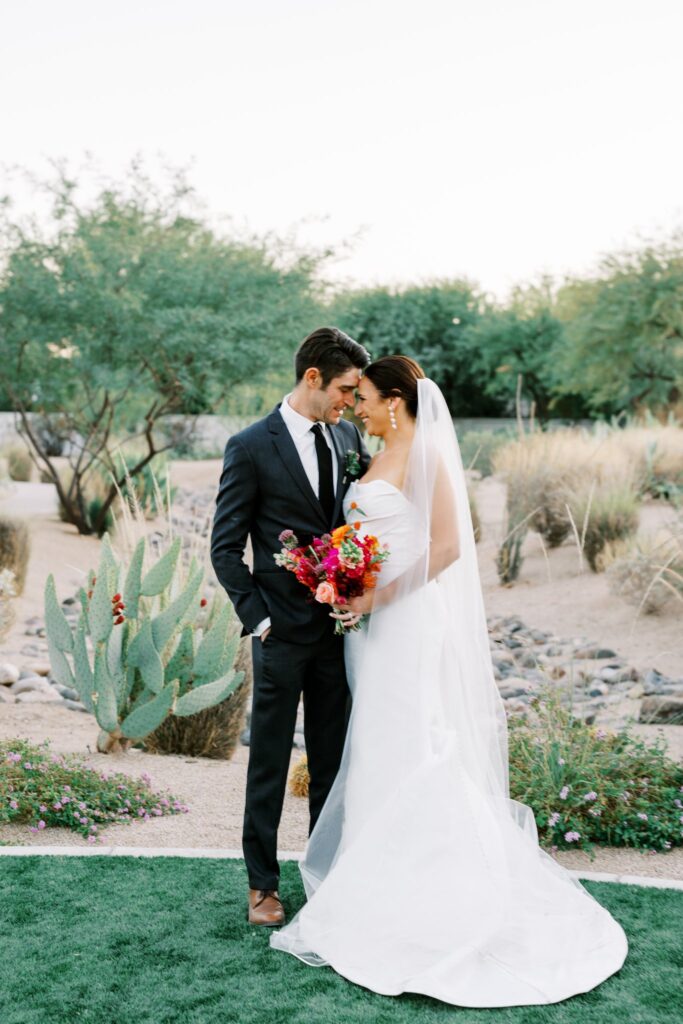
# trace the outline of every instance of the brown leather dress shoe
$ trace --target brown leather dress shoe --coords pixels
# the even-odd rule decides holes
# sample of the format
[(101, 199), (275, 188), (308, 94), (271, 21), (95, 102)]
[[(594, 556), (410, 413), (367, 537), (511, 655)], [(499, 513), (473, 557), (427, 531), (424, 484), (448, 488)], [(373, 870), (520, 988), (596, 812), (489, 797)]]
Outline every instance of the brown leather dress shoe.
[(285, 918), (284, 910), (276, 890), (259, 890), (249, 889), (249, 906), (248, 919), (250, 924), (272, 927), (284, 924)]

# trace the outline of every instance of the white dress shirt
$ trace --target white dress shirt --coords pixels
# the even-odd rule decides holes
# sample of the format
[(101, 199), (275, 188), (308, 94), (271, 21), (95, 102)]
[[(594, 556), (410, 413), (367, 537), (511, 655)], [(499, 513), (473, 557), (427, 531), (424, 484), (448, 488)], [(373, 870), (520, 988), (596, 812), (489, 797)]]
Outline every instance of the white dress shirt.
[[(280, 408), (280, 412), (296, 448), (307, 477), (315, 494), (318, 495), (319, 483), (319, 471), (317, 455), (315, 448), (315, 436), (312, 430), (315, 422), (294, 410), (289, 403), (290, 394), (283, 399)], [(333, 487), (336, 494), (339, 467), (334, 445), (326, 424), (321, 423), (323, 435), (332, 454)], [(258, 624), (252, 635), (259, 636), (272, 624), (269, 617)]]

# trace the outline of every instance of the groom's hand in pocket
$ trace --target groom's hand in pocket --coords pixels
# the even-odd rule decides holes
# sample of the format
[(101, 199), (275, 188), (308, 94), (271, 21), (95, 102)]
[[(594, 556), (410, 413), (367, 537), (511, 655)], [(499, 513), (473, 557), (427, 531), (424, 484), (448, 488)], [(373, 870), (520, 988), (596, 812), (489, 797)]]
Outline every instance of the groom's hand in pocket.
[(269, 635), (271, 631), (271, 627), (267, 627), (260, 636), (261, 643), (263, 644)]

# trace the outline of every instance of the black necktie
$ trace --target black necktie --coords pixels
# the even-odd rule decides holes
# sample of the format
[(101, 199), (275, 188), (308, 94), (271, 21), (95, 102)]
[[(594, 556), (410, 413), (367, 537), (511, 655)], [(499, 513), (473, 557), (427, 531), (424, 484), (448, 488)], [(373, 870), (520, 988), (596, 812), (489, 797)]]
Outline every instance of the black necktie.
[(324, 436), (321, 424), (317, 422), (311, 429), (314, 434), (319, 473), (319, 479), (318, 496), (327, 520), (331, 524), (335, 501), (333, 482), (332, 454)]

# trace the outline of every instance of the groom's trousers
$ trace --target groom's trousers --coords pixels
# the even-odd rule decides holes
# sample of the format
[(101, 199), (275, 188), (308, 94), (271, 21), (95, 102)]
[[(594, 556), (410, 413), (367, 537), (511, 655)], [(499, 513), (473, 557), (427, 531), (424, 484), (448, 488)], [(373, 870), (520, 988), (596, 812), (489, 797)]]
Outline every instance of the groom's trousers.
[(278, 889), (277, 832), (283, 807), (299, 699), (303, 690), (304, 706), (304, 732), (310, 778), (309, 795), (310, 827), (312, 831), (339, 769), (346, 731), (349, 703), (343, 655), (343, 638), (328, 634), (316, 643), (294, 644), (269, 634), (265, 641), (253, 637), (254, 685), (250, 732), (250, 744), (243, 837), (243, 850), (251, 889), (265, 890)]

